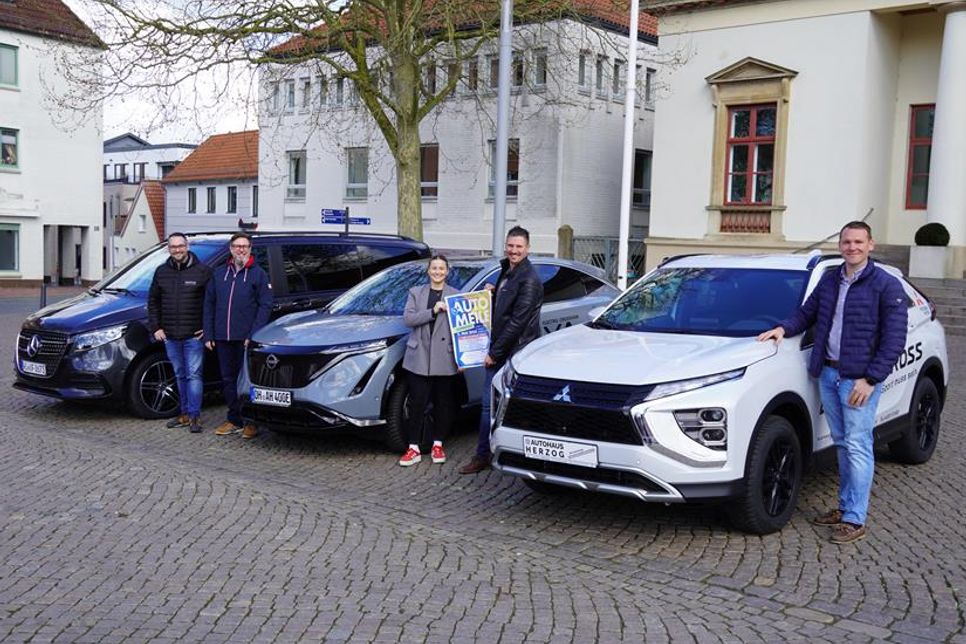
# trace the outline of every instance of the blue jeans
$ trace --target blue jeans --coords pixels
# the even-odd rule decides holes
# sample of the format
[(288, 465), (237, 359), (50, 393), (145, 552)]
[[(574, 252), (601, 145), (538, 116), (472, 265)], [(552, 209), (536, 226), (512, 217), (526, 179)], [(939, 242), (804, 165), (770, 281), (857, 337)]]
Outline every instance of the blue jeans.
[(203, 391), (202, 371), (203, 357), (203, 342), (197, 338), (174, 340), (169, 338), (165, 340), (165, 347), (166, 353), (174, 368), (180, 400), (181, 414), (194, 418), (200, 417), (200, 413)]
[(881, 383), (877, 384), (868, 401), (861, 408), (847, 404), (855, 380), (840, 377), (836, 369), (827, 366), (822, 369), (819, 382), (821, 399), (837, 455), (840, 481), (839, 488), (839, 508), (843, 513), (843, 521), (858, 525), (865, 525), (874, 473), (873, 433), (876, 411), (882, 388)]
[(476, 453), (476, 458), (484, 460), (489, 460), (491, 456), (490, 444), (489, 440), (491, 428), (491, 390), (494, 374), (498, 371), (499, 367), (485, 368), (484, 378), (478, 443)]

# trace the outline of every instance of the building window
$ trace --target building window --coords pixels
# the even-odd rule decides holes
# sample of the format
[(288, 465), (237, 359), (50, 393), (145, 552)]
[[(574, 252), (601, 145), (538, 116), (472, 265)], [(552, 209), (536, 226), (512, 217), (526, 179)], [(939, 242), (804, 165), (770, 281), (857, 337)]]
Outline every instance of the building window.
[(197, 192), (196, 188), (187, 188), (187, 212), (192, 214), (197, 212)]
[(588, 58), (590, 54), (587, 52), (580, 52), (578, 60), (578, 76), (577, 81), (579, 90), (586, 92), (590, 92), (591, 86), (590, 77), (588, 73)]
[(770, 205), (772, 200), (773, 172), (776, 126), (776, 105), (766, 105), (733, 107), (729, 109), (729, 119), (726, 155), (725, 200), (726, 204), (745, 205)]
[(328, 98), (327, 93), (328, 88), (326, 76), (324, 75), (320, 75), (316, 78), (318, 89), (317, 95), (318, 97), (318, 103), (320, 107), (326, 106)]
[(110, 164), (104, 164), (103, 169), (103, 179), (105, 182), (109, 180), (109, 174)]
[(511, 86), (515, 88), (519, 88), (523, 86), (525, 78), (525, 69), (523, 53), (518, 51), (513, 53), (511, 67)]
[(632, 202), (633, 206), (646, 209), (650, 208), (651, 184), (652, 151), (636, 149), (635, 154), (633, 173)]
[(906, 190), (906, 208), (918, 210), (927, 208), (931, 146), (934, 122), (935, 106), (931, 105), (915, 105), (911, 107), (911, 112)]
[(605, 97), (605, 89), (604, 78), (606, 62), (606, 57), (602, 56), (598, 56), (596, 59), (595, 72), (595, 86), (597, 97)]
[(251, 205), (252, 217), (254, 218), (258, 218), (258, 186), (255, 184), (252, 188), (252, 201)]
[(227, 186), (227, 213), (232, 214), (237, 213), (237, 186)]
[(355, 106), (359, 104), (359, 96), (358, 89), (354, 81), (350, 80), (347, 80), (346, 85), (346, 104), (350, 106)]
[(475, 58), (474, 58), (466, 62), (466, 71), (464, 80), (465, 90), (468, 93), (476, 93), (479, 85), (479, 61)]
[(644, 101), (645, 107), (653, 109), (654, 105), (655, 82), (657, 70), (650, 68), (645, 69), (644, 88)]
[(0, 44), (0, 85), (12, 86), (16, 87), (18, 84), (18, 48), (10, 45)]
[(288, 159), (288, 185), (286, 193), (286, 199), (294, 201), (305, 201), (306, 169), (306, 153), (304, 149), (298, 151), (291, 151), (287, 153)]
[(435, 60), (429, 59), (425, 65), (424, 70), (424, 76), (423, 80), (425, 93), (429, 96), (434, 96), (437, 91), (437, 68)]
[(301, 108), (304, 111), (308, 110), (311, 106), (312, 95), (311, 84), (311, 80), (308, 76), (301, 78), (302, 97)]
[(295, 93), (295, 80), (288, 80), (285, 84), (285, 109), (288, 113), (294, 110), (296, 98)]
[(461, 80), (460, 73), (461, 65), (455, 61), (448, 61), (447, 64), (447, 78), (446, 76), (447, 86), (450, 82), (454, 82), (454, 91), (450, 94), (455, 93), (455, 89), (458, 87)]
[(216, 212), (216, 187), (207, 187), (206, 192), (206, 213), (212, 214)]
[(625, 80), (624, 76), (626, 69), (626, 62), (619, 60), (615, 60), (613, 64), (612, 87), (612, 94), (615, 99), (622, 99), (624, 95), (625, 85)]
[(332, 94), (332, 102), (333, 106), (340, 107), (343, 105), (345, 96), (345, 79), (342, 77), (338, 77), (335, 82), (335, 90)]
[(438, 196), (438, 179), (439, 157), (439, 148), (438, 144), (427, 144), (420, 147), (420, 164), (421, 196), (434, 198)]
[(120, 180), (127, 181), (127, 164), (115, 164), (114, 167), (115, 180)]
[(499, 80), (499, 57), (495, 55), (491, 55), (487, 57), (489, 72), (488, 85), (490, 89), (495, 90), (498, 88)]
[(146, 230), (146, 222), (147, 218), (146, 214), (139, 214), (139, 224), (138, 231), (143, 234)]
[(534, 86), (537, 88), (542, 88), (546, 86), (548, 73), (547, 70), (547, 49), (538, 49), (533, 52), (534, 66)]
[(0, 271), (19, 271), (19, 224), (0, 223)]
[(271, 111), (277, 113), (280, 108), (280, 99), (279, 82), (274, 82), (270, 84), (271, 106)]
[(346, 198), (354, 199), (365, 199), (368, 195), (368, 148), (363, 147), (359, 148), (346, 148), (347, 164)]
[[(519, 172), (519, 139), (509, 139), (508, 144), (507, 173), (507, 188), (506, 193), (507, 197), (516, 197), (518, 194)], [(496, 172), (495, 168), (496, 152), (496, 143), (493, 139), (489, 141), (490, 165), (490, 172), (488, 192), (488, 197), (493, 198), (495, 192)]]
[(136, 184), (145, 179), (147, 162), (133, 164), (133, 180)]

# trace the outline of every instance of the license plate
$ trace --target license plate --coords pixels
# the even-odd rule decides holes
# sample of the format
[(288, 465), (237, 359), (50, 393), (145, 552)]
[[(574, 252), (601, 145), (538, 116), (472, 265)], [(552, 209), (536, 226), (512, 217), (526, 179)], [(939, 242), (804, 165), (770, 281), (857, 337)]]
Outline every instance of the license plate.
[(265, 389), (256, 387), (251, 387), (250, 396), (251, 403), (284, 407), (290, 407), (292, 403), (291, 391)]
[(47, 376), (46, 365), (42, 363), (38, 363), (24, 360), (21, 360), (21, 373), (43, 376)]
[(529, 436), (524, 436), (524, 455), (529, 458), (564, 463), (592, 468), (598, 467), (597, 445)]

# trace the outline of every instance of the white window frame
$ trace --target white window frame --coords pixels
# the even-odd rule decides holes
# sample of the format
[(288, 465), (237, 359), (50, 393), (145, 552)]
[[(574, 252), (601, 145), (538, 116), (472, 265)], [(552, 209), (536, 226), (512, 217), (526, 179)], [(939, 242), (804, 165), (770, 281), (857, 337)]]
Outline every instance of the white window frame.
[[(651, 185), (653, 169), (653, 154), (651, 150), (635, 149), (634, 162), (632, 173), (632, 207), (649, 210), (651, 202)], [(642, 160), (647, 158), (646, 172), (642, 172), (642, 185), (637, 185), (636, 181), (637, 175), (637, 163)]]
[(296, 97), (295, 79), (290, 79), (285, 81), (285, 95), (284, 99), (285, 103), (284, 109), (286, 113), (290, 113), (294, 111), (295, 107)]
[(20, 224), (14, 223), (0, 223), (0, 231), (13, 232), (13, 254), (11, 267), (0, 267), (0, 274), (19, 273), (20, 269), (20, 249), (19, 245), (20, 237)]
[(654, 109), (654, 104), (655, 82), (657, 75), (657, 70), (653, 68), (645, 68), (644, 89), (644, 104), (646, 109)]
[(619, 59), (614, 59), (612, 66), (612, 74), (611, 83), (612, 99), (617, 102), (623, 102), (625, 97), (626, 83), (626, 74), (627, 66), (626, 61)]
[(465, 62), (462, 84), (463, 93), (470, 95), (476, 94), (479, 90), (480, 82), (479, 58), (474, 57)]
[(287, 151), (288, 173), (288, 182), (285, 201), (293, 201), (304, 202), (306, 193), (307, 154), (305, 150)]
[(227, 186), (226, 191), (226, 214), (237, 214), (237, 186)]
[(345, 77), (340, 76), (335, 79), (335, 91), (331, 92), (332, 106), (335, 107), (343, 107), (345, 100)]
[(325, 108), (328, 101), (328, 81), (325, 74), (319, 74), (316, 78), (318, 89), (316, 94), (319, 106)]
[[(512, 138), (508, 139), (507, 190), (506, 200), (516, 200), (519, 194), (520, 160), (520, 142), (518, 138)], [(495, 165), (496, 147), (496, 141), (492, 139), (488, 141), (489, 147), (489, 177), (487, 199), (493, 199), (495, 195), (496, 163)], [(509, 155), (516, 152), (517, 162), (517, 177), (511, 179), (511, 169), (509, 161)]]
[[(21, 151), (20, 146), (20, 130), (12, 128), (6, 128), (0, 127), (0, 168), (11, 170), (17, 170), (20, 166)], [(10, 136), (13, 140), (13, 163), (10, 162), (9, 158)]]
[(189, 214), (193, 214), (197, 213), (197, 189), (192, 187), (193, 188), (187, 188), (186, 202), (186, 212)]
[(606, 84), (605, 71), (607, 67), (607, 57), (602, 55), (598, 55), (595, 62), (594, 87), (596, 96), (599, 98), (608, 98), (606, 90), (607, 86)]
[[(345, 198), (348, 200), (366, 200), (368, 197), (368, 178), (369, 174), (368, 169), (369, 147), (345, 147), (346, 155), (346, 179)], [(352, 181), (353, 169), (358, 169), (359, 158), (353, 159), (353, 156), (364, 155), (362, 166), (364, 170), (364, 181)], [(357, 175), (356, 179), (360, 179)]]
[(578, 57), (577, 80), (578, 91), (587, 94), (591, 93), (592, 89), (591, 74), (591, 69), (588, 64), (591, 56), (589, 51), (584, 50), (580, 52)]
[(208, 186), (206, 189), (206, 214), (215, 214), (217, 211), (217, 191), (215, 186)]
[[(435, 142), (424, 144), (420, 146), (421, 150), (420, 159), (420, 188), (422, 201), (434, 201), (438, 199), (439, 176), (439, 144)], [(423, 174), (423, 156), (422, 151), (431, 148), (435, 148), (436, 152), (436, 181), (429, 181), (425, 180)], [(427, 191), (432, 191), (432, 194), (426, 194)]]
[(547, 48), (538, 48), (533, 51), (533, 84), (535, 90), (541, 90), (546, 88), (549, 76)]
[[(0, 87), (14, 88), (19, 87), (19, 48), (16, 46), (4, 43), (0, 43), (0, 52), (6, 51), (9, 52), (12, 58), (12, 71), (13, 69), (12, 81), (4, 81), (0, 76)], [(0, 69), (2, 69), (2, 60), (0, 60)]]
[(142, 233), (146, 232), (147, 215), (144, 213), (140, 213), (139, 216), (138, 233)]
[(272, 82), (270, 85), (270, 93), (271, 109), (272, 113), (278, 113), (281, 107), (280, 102), (280, 87), (278, 82)]
[(301, 112), (306, 112), (311, 108), (312, 102), (312, 86), (310, 77), (306, 76), (300, 78), (301, 89), (302, 93), (302, 99), (300, 109)]

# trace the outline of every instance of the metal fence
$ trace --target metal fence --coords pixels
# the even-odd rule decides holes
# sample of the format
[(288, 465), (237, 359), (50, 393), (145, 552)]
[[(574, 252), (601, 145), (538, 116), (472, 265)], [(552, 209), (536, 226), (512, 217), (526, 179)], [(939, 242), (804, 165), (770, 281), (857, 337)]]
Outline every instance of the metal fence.
[[(595, 236), (573, 236), (573, 256), (575, 260), (581, 261), (604, 269), (609, 279), (616, 283), (619, 243), (619, 239), (615, 237)], [(645, 245), (643, 239), (629, 239), (629, 261), (628, 278), (629, 282), (643, 275), (645, 263)]]

